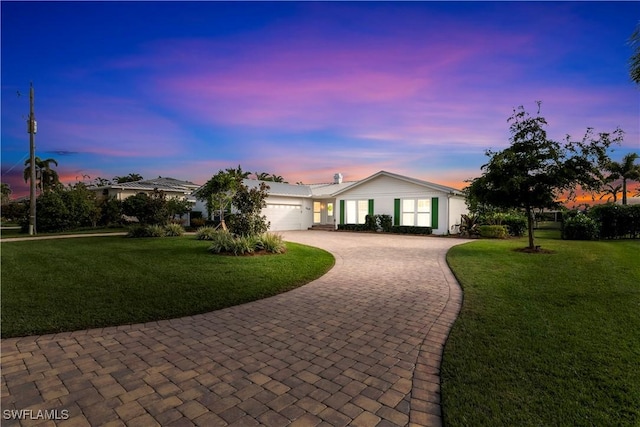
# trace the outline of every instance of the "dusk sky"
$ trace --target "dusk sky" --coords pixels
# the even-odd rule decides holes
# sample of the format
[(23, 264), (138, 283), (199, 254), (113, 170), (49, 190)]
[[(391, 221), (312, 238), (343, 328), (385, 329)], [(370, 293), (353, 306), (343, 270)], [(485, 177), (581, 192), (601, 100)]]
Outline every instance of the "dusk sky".
[(18, 195), (28, 192), (22, 176), (29, 149), (26, 121), (29, 110), (29, 83), (35, 87), (36, 151), (40, 158), (56, 158), (63, 183), (137, 173), (148, 179), (163, 176), (204, 183), (220, 169), (241, 165), (244, 170), (274, 173), (293, 183), (331, 182), (334, 173), (342, 172), (346, 181), (360, 179), (382, 170), (461, 188), (466, 180), (480, 175), (486, 149), (502, 149), (509, 145), (508, 118), (519, 104), (535, 115), (539, 99), (551, 138), (562, 141), (567, 133), (579, 140), (589, 126), (597, 132), (626, 131), (624, 143), (611, 155), (615, 161), (630, 151), (640, 152), (640, 89), (630, 81), (628, 63), (632, 52), (628, 40), (640, 18), (638, 2), (251, 2), (1, 2), (1, 129), (2, 179)]

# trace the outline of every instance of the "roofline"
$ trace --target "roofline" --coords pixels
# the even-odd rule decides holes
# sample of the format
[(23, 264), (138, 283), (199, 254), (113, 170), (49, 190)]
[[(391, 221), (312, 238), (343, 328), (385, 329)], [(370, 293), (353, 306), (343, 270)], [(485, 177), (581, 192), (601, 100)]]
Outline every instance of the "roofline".
[(427, 187), (441, 191), (453, 195), (463, 196), (464, 194), (461, 190), (438, 184), (401, 175), (382, 170), (364, 179), (359, 181), (348, 187), (333, 193), (332, 196), (336, 196), (383, 175), (408, 182), (425, 187)]
[(193, 192), (193, 190), (185, 189), (178, 189), (159, 186), (121, 186), (117, 184), (116, 185), (112, 185), (92, 187), (87, 187), (88, 190), (102, 190), (106, 189), (125, 190), (142, 190), (151, 191), (156, 190), (168, 192), (178, 192), (187, 194)]

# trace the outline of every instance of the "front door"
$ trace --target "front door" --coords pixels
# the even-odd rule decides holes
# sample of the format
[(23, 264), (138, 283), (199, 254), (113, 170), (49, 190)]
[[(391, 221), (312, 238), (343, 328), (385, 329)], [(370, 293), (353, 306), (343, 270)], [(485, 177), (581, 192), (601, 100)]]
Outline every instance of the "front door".
[(334, 224), (334, 210), (335, 206), (334, 201), (313, 201), (313, 224)]
[(334, 202), (327, 202), (326, 205), (326, 224), (334, 224)]
[(322, 223), (323, 205), (322, 203), (318, 201), (314, 201), (313, 204), (313, 223), (316, 224), (320, 224)]

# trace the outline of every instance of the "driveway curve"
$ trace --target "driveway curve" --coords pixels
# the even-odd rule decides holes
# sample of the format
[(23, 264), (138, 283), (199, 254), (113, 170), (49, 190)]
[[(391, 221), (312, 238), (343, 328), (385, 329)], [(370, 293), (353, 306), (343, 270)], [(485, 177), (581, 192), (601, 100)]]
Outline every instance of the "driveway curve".
[(45, 419), (54, 417), (58, 426), (193, 426), (290, 426), (401, 426), (408, 425), (435, 426), (441, 424), (439, 368), (445, 339), (460, 309), (462, 294), (444, 259), (449, 247), (465, 242), (459, 239), (314, 231), (283, 232), (285, 239), (326, 249), (335, 255), (336, 265), (326, 275), (298, 289), (266, 299), (205, 314), (159, 322), (2, 340), (2, 425), (55, 425)]

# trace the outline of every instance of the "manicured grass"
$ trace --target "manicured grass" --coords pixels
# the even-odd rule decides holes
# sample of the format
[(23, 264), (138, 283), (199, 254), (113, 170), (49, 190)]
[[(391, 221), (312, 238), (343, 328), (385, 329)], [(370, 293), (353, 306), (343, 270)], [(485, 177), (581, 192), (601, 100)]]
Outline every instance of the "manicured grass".
[(557, 231), (536, 232), (537, 244), (555, 252), (551, 254), (531, 254), (516, 252), (511, 249), (527, 246), (525, 240), (479, 241), (455, 247), (448, 253), (448, 261), (464, 290), (463, 308), (446, 345), (442, 369), (442, 397), (445, 426), (587, 426), (640, 425), (640, 241), (616, 241), (584, 242), (559, 240)]
[(107, 228), (96, 228), (88, 227), (71, 231), (50, 233), (39, 233), (35, 235), (30, 235), (18, 229), (13, 228), (0, 230), (0, 236), (3, 238), (31, 238), (47, 236), (65, 235), (74, 234), (86, 234), (109, 233), (120, 233), (129, 231), (124, 227), (115, 228), (111, 227)]
[(333, 266), (334, 258), (327, 251), (287, 242), (287, 252), (283, 254), (245, 257), (214, 255), (208, 252), (208, 242), (195, 240), (193, 236), (173, 238), (148, 238), (134, 239), (114, 236), (72, 239), (8, 242), (1, 244), (2, 337), (38, 334), (126, 324), (171, 318), (206, 312), (274, 295), (302, 285), (322, 275)]

